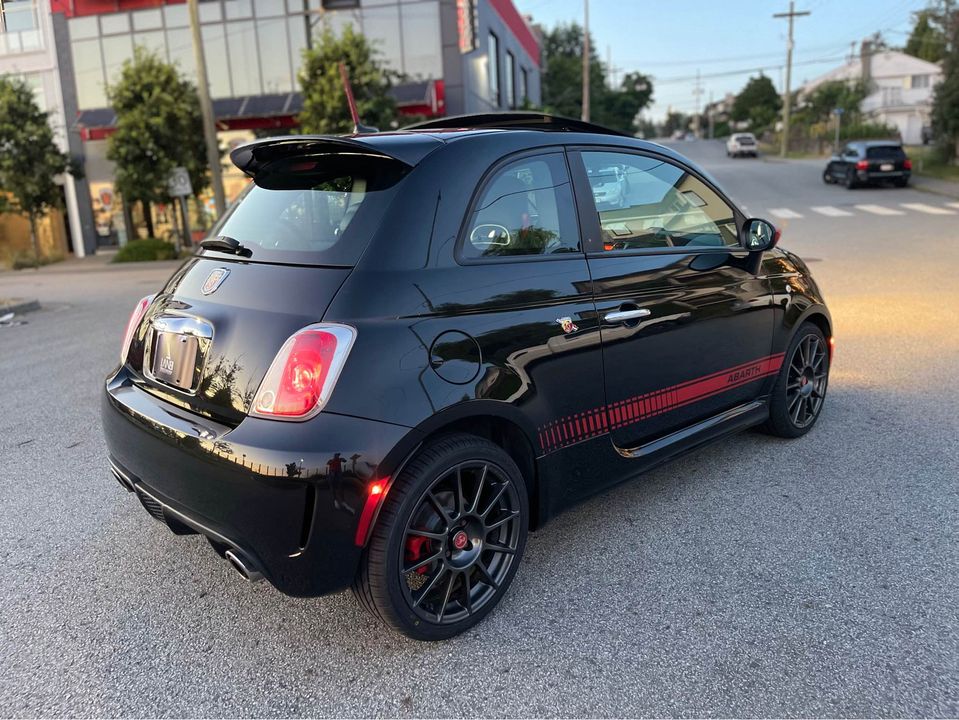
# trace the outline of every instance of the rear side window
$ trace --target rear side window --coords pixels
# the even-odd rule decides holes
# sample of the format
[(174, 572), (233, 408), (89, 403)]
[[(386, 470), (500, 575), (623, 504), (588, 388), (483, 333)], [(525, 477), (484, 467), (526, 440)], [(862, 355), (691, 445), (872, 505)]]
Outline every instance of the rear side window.
[(231, 207), (211, 234), (232, 237), (251, 251), (250, 260), (297, 264), (351, 266), (359, 259), (382, 220), (388, 205), (407, 170), (406, 166), (389, 159), (376, 156), (327, 154), (318, 156), (283, 159), (257, 180)]
[(871, 146), (866, 149), (866, 157), (869, 159), (893, 159), (897, 160), (905, 158), (905, 153), (900, 146), (889, 145), (891, 146)]
[(486, 185), (467, 226), (467, 232), (461, 251), (463, 257), (470, 259), (564, 254), (580, 252), (579, 233), (565, 157), (560, 152), (528, 157), (509, 163), (495, 172)]

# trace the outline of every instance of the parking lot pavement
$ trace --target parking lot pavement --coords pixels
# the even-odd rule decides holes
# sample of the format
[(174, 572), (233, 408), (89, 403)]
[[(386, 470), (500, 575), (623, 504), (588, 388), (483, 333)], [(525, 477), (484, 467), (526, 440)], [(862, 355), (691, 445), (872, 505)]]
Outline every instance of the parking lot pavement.
[[(390, 634), (359, 610), (349, 594), (307, 600), (286, 598), (264, 584), (248, 587), (197, 537), (176, 538), (147, 515), (109, 476), (99, 428), (98, 392), (136, 298), (155, 290), (170, 267), (141, 267), (70, 273), (27, 272), (0, 274), (0, 295), (39, 297), (44, 306), (23, 325), (0, 329), (0, 449), (3, 496), (0, 505), (0, 715), (274, 716), (649, 715), (956, 716), (959, 712), (959, 447), (959, 292), (954, 269), (959, 263), (959, 224), (954, 217), (913, 212), (887, 217), (862, 212), (853, 219), (811, 213), (787, 223), (783, 244), (807, 257), (831, 304), (839, 345), (821, 423), (805, 438), (789, 443), (749, 432), (682, 459), (566, 513), (531, 538), (525, 560), (503, 605), (473, 632), (446, 643), (418, 644)], [(757, 208), (868, 204), (933, 202), (913, 190), (850, 191), (824, 186), (804, 164), (734, 161), (688, 143), (735, 194)]]

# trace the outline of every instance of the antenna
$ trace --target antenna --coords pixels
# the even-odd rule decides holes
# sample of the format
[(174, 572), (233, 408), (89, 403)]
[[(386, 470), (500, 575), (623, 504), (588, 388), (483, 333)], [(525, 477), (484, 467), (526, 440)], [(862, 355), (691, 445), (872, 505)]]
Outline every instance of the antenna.
[(352, 120), (354, 125), (353, 134), (366, 134), (379, 132), (378, 128), (364, 126), (360, 121), (347, 69), (345, 63), (341, 61), (338, 65)]

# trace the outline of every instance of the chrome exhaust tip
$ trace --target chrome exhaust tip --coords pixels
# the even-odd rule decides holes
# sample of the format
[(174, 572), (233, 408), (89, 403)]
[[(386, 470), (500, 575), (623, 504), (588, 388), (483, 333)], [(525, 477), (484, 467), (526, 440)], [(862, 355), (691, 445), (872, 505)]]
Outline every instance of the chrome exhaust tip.
[(225, 552), (224, 556), (230, 563), (235, 570), (245, 578), (249, 583), (254, 583), (264, 579), (261, 573), (253, 569), (241, 555), (232, 549), (230, 549)]

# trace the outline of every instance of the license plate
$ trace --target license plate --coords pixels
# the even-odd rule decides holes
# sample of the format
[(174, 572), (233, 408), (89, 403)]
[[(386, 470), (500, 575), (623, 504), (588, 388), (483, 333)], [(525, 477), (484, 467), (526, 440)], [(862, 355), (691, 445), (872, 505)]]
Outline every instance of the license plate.
[(196, 363), (198, 343), (196, 336), (175, 333), (158, 331), (155, 337), (155, 344), (152, 359), (152, 371), (155, 378), (160, 381), (182, 389), (192, 389)]
[(880, 165), (880, 171), (886, 172), (891, 171), (894, 169), (894, 165), (891, 163), (884, 163)]

